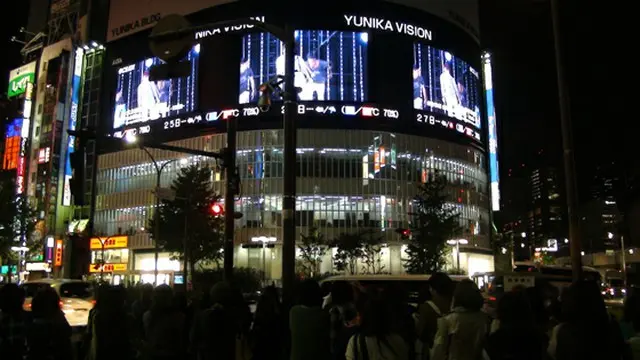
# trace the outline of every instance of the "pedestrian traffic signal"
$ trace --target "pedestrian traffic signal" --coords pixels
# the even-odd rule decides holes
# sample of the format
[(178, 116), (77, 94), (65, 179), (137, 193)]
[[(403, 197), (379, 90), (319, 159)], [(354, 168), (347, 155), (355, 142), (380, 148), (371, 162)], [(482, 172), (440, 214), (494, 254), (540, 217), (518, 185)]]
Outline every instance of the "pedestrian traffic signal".
[(211, 205), (211, 211), (212, 215), (217, 216), (222, 216), (224, 213), (224, 208), (221, 204), (217, 203), (215, 203)]

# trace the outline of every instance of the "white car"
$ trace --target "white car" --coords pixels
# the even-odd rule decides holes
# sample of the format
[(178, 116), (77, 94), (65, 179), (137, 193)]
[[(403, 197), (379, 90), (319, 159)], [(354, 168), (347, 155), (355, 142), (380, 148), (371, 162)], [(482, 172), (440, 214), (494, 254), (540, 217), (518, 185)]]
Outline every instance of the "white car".
[(79, 327), (86, 326), (88, 322), (89, 311), (93, 308), (94, 303), (91, 283), (79, 280), (63, 279), (41, 279), (37, 280), (24, 282), (21, 286), (25, 291), (26, 298), (24, 304), (25, 310), (30, 311), (32, 298), (36, 295), (39, 290), (45, 287), (51, 287), (57, 292), (61, 299), (60, 306), (64, 313), (67, 320), (72, 327)]

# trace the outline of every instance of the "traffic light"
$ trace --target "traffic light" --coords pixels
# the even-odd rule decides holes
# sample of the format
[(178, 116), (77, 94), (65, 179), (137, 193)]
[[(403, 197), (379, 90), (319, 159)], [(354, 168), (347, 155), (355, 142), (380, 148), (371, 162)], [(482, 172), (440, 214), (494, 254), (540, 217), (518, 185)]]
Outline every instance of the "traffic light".
[(397, 232), (400, 236), (402, 240), (407, 240), (410, 238), (411, 234), (411, 230), (406, 228), (399, 228), (397, 229), (396, 230), (396, 234)]
[(224, 215), (224, 208), (221, 204), (217, 203), (213, 203), (210, 208), (212, 215), (218, 217)]
[(76, 138), (76, 146), (74, 146), (74, 151), (69, 154), (69, 159), (72, 172), (71, 178), (69, 182), (74, 204), (80, 206), (84, 205), (84, 190), (85, 176), (84, 171), (86, 163), (85, 160), (85, 143)]

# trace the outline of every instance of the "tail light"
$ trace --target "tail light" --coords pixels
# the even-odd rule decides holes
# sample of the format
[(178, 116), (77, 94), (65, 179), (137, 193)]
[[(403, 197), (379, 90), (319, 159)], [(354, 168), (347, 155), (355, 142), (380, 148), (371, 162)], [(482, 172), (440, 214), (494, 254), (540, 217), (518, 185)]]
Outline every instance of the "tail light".
[(489, 299), (489, 301), (492, 301), (494, 302), (498, 299), (496, 297), (492, 296), (490, 296)]

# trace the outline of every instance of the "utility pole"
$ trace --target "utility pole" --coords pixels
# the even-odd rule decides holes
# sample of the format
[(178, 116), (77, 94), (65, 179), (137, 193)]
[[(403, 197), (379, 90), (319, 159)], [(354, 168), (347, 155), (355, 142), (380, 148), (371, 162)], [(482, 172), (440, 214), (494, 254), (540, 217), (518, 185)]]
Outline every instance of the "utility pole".
[(231, 282), (233, 278), (234, 252), (235, 217), (233, 216), (235, 209), (235, 200), (236, 188), (237, 183), (236, 178), (237, 172), (236, 172), (237, 136), (236, 132), (237, 120), (232, 118), (227, 123), (227, 147), (224, 153), (224, 159), (226, 170), (225, 177), (226, 183), (226, 187), (224, 205), (225, 209), (224, 252), (224, 277), (227, 282)]
[(297, 127), (295, 121), (295, 117), (297, 94), (293, 80), (295, 68), (294, 64), (295, 58), (294, 50), (295, 42), (292, 29), (285, 27), (284, 32), (284, 38), (279, 39), (284, 42), (285, 48), (284, 111), (283, 121), (284, 131), (284, 176), (283, 199), (283, 211), (282, 216), (283, 220), (282, 271), (283, 300), (287, 306), (293, 305), (293, 290), (295, 278), (295, 231), (296, 227), (295, 216), (296, 194), (296, 137)]
[(578, 204), (577, 191), (577, 183), (575, 171), (570, 105), (570, 99), (564, 73), (560, 27), (560, 12), (558, 0), (551, 0), (551, 14), (552, 18), (555, 50), (555, 56), (559, 102), (563, 143), (565, 181), (567, 202), (567, 209), (569, 221), (569, 234), (573, 279), (575, 283), (582, 278), (582, 250), (577, 209)]

